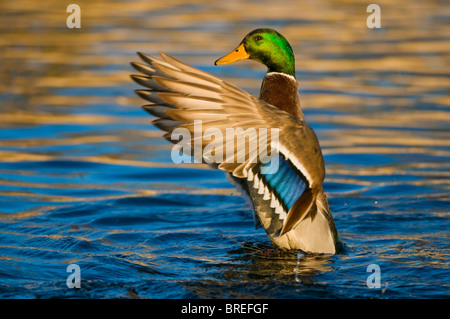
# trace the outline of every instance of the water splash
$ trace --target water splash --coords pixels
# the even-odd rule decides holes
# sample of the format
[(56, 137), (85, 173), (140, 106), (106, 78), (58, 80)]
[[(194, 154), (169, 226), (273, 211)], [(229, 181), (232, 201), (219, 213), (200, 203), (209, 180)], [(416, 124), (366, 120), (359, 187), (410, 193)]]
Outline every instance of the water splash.
[(295, 281), (298, 283), (301, 283), (302, 281), (300, 275), (300, 263), (303, 258), (304, 256), (305, 258), (305, 253), (300, 250), (297, 253), (297, 259), (296, 266), (294, 270), (295, 277)]

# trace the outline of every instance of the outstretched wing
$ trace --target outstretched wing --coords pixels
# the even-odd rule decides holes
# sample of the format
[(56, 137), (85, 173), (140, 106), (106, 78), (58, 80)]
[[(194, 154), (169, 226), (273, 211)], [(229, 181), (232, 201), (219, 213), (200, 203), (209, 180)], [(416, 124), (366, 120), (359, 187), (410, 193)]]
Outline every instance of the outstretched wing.
[(148, 64), (131, 63), (143, 75), (132, 75), (133, 80), (148, 89), (136, 90), (137, 94), (151, 103), (142, 107), (157, 118), (153, 123), (166, 132), (165, 137), (175, 143), (180, 140), (173, 137), (187, 131), (190, 137), (190, 145), (194, 153), (200, 152), (202, 160), (230, 173), (234, 178), (246, 179), (252, 194), (268, 202), (273, 211), (279, 216), (280, 226), (278, 230), (282, 234), (293, 228), (311, 212), (317, 192), (321, 190), (324, 177), (324, 167), (319, 145), (314, 133), (307, 124), (291, 115), (216, 77), (181, 62), (162, 52), (159, 60), (139, 52), (140, 57)]

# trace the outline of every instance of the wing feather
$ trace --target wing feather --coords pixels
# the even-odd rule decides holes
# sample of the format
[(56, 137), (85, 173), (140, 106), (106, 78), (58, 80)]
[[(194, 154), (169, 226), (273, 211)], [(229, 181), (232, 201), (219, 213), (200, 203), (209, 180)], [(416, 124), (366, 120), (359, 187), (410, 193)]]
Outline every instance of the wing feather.
[[(158, 118), (153, 123), (161, 129), (167, 132), (164, 136), (169, 140), (171, 132), (178, 127), (186, 128), (192, 133), (198, 128), (197, 121), (202, 120), (201, 132), (211, 129), (217, 129), (221, 134), (212, 133), (214, 139), (209, 138), (205, 139), (191, 134), (191, 145), (200, 143), (203, 150), (208, 146), (204, 160), (209, 163), (212, 157), (212, 150), (218, 154), (223, 154), (224, 161), (211, 163), (217, 167), (230, 173), (233, 178), (246, 179), (249, 186), (248, 191), (270, 202), (270, 206), (283, 222), (282, 228), (278, 230), (281, 235), (287, 232), (308, 216), (314, 205), (317, 189), (321, 190), (324, 177), (324, 165), (318, 142), (312, 129), (303, 121), (282, 110), (259, 99), (229, 83), (186, 64), (162, 52), (160, 60), (141, 53), (137, 54), (148, 64), (132, 63), (133, 67), (143, 75), (131, 75), (134, 81), (146, 88), (145, 90), (136, 90), (137, 95), (154, 104), (146, 104), (143, 108)], [(271, 178), (260, 170), (279, 153), (289, 165), (285, 167), (281, 177)], [(235, 138), (225, 140), (228, 128), (234, 128)], [(244, 151), (234, 143), (235, 139), (244, 141)], [(256, 151), (250, 147), (256, 141), (259, 145)], [(289, 190), (289, 186), (298, 191), (294, 195)], [(260, 134), (260, 129), (265, 129), (266, 134)], [(256, 131), (256, 136), (251, 132)]]

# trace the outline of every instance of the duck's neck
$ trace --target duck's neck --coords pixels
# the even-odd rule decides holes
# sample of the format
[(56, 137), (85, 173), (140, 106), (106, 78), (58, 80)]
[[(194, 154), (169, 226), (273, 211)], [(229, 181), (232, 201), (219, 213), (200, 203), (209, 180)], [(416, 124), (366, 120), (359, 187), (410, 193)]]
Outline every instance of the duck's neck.
[(274, 72), (268, 72), (263, 80), (260, 92), (260, 99), (285, 111), (302, 120), (303, 120), (303, 114), (301, 109), (298, 91), (298, 85), (295, 77), (284, 73)]

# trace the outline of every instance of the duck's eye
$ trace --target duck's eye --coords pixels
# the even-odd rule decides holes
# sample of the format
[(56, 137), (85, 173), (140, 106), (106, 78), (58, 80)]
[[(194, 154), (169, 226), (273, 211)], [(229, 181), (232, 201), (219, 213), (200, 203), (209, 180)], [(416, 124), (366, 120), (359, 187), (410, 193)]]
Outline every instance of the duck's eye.
[(256, 35), (254, 39), (257, 41), (260, 41), (264, 38), (262, 36), (258, 35), (257, 36)]

